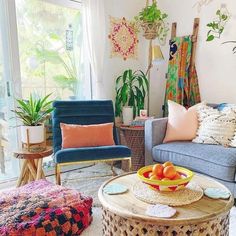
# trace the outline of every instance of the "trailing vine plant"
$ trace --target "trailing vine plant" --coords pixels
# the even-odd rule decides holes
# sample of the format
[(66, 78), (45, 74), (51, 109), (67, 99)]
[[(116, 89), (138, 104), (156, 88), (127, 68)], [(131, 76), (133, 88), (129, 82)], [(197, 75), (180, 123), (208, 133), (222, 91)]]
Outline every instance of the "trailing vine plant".
[(230, 17), (230, 15), (228, 11), (227, 10), (225, 5), (222, 5), (221, 9), (218, 9), (216, 13), (217, 18), (211, 22), (207, 24), (207, 26), (209, 29), (208, 33), (207, 34), (207, 40), (205, 41), (212, 41), (216, 38), (220, 38), (223, 32), (224, 32), (225, 26), (228, 21)]
[[(222, 44), (226, 44), (231, 43), (236, 45), (236, 40), (234, 41), (227, 41), (222, 43)], [(234, 55), (235, 53), (236, 55), (236, 46), (234, 46), (232, 50)]]
[(166, 23), (166, 19), (168, 16), (167, 14), (162, 12), (157, 5), (157, 4), (154, 0), (152, 4), (153, 5), (148, 5), (141, 10), (138, 15), (134, 17), (134, 21), (132, 22), (134, 27), (137, 32), (140, 32), (140, 29), (142, 29), (144, 33), (144, 37), (147, 39), (153, 39), (158, 38), (160, 44), (164, 45), (166, 41), (167, 34), (169, 30), (169, 26), (167, 22)]

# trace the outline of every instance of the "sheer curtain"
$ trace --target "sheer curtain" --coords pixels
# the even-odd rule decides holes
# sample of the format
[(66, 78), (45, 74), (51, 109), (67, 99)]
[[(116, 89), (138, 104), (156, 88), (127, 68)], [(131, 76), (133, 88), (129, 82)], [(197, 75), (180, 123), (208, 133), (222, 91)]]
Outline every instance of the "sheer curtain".
[(93, 83), (93, 95), (92, 97), (97, 99), (102, 98), (103, 78), (104, 63), (105, 45), (106, 36), (105, 35), (105, 19), (104, 0), (83, 0), (83, 14), (84, 20), (83, 18), (84, 25), (85, 41), (87, 42), (87, 46), (88, 50), (92, 73)]

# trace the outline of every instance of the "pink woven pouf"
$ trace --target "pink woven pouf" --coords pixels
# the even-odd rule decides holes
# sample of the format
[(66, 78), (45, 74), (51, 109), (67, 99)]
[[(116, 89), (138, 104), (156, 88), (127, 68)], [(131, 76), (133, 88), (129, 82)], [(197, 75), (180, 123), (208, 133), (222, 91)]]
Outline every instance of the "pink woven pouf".
[(84, 196), (75, 190), (69, 189), (62, 186), (59, 186), (45, 180), (39, 180), (28, 184), (19, 188), (3, 192), (0, 195), (0, 236), (29, 236), (33, 235), (37, 236), (78, 235), (86, 228), (88, 227), (92, 220), (92, 198)]

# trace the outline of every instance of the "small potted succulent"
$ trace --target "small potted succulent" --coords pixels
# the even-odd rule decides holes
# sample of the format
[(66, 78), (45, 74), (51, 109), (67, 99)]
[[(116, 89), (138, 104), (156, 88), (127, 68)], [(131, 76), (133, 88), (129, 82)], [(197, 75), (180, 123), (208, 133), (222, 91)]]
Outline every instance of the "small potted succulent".
[(116, 92), (115, 109), (116, 117), (120, 117), (122, 114), (123, 118), (123, 123), (126, 125), (130, 125), (130, 123), (136, 115), (138, 115), (140, 110), (145, 108), (144, 107), (145, 103), (145, 98), (148, 92), (149, 85), (148, 80), (145, 74), (140, 70), (134, 72), (131, 69), (124, 71), (122, 75), (119, 76), (116, 80)]
[(11, 110), (16, 114), (16, 117), (21, 121), (23, 125), (21, 125), (21, 139), (22, 143), (27, 144), (37, 144), (41, 143), (45, 141), (45, 134), (44, 121), (48, 119), (50, 115), (50, 114), (53, 110), (52, 105), (52, 101), (48, 101), (48, 99), (51, 94), (49, 94), (42, 98), (35, 98), (31, 95), (30, 94), (29, 100), (19, 99), (15, 100), (17, 101), (17, 107), (15, 110)]
[(166, 30), (166, 25), (164, 21), (167, 17), (168, 16), (166, 13), (162, 13), (155, 2), (154, 1), (152, 5), (148, 5), (139, 12), (138, 16), (135, 17), (134, 26), (137, 30), (141, 27), (143, 29), (144, 37), (147, 39), (154, 39), (162, 35), (161, 38), (168, 30), (167, 28)]

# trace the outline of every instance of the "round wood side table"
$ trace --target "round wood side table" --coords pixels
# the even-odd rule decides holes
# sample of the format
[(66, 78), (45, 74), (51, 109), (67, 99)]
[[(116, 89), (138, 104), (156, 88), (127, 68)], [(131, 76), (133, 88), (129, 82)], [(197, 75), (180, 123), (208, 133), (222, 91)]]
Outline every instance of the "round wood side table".
[[(132, 171), (136, 171), (142, 167), (145, 166), (145, 157), (144, 138), (144, 127), (134, 127), (124, 126), (120, 126), (120, 140), (122, 145), (128, 146), (131, 150), (132, 165), (131, 167)], [(122, 161), (122, 168), (124, 171), (128, 171), (128, 167), (127, 162)]]
[(22, 159), (23, 161), (21, 168), (21, 172), (17, 182), (17, 187), (24, 185), (30, 182), (35, 180), (44, 179), (45, 177), (42, 167), (42, 162), (44, 157), (50, 156), (53, 152), (52, 147), (47, 146), (44, 151), (38, 152), (30, 152), (26, 150), (22, 149), (20, 149), (14, 152), (14, 156), (19, 159)]
[[(103, 228), (103, 236), (134, 236), (174, 236), (225, 236), (229, 236), (229, 214), (234, 202), (232, 195), (228, 200), (212, 199), (204, 196), (198, 201), (191, 204), (179, 207), (175, 207), (177, 214), (171, 218), (158, 218), (149, 216), (145, 214), (147, 207), (151, 205), (149, 204), (137, 199), (132, 192), (133, 185), (138, 181), (140, 181), (135, 173), (128, 173), (111, 179), (106, 182), (100, 187), (98, 195), (103, 208), (103, 216), (102, 220)], [(210, 187), (214, 187), (224, 189), (229, 191), (225, 186), (210, 178), (203, 176), (195, 175), (193, 179), (200, 187), (204, 189)], [(109, 195), (103, 192), (104, 187), (110, 184), (116, 184), (114, 183), (125, 185), (129, 190), (128, 192), (116, 195)]]

